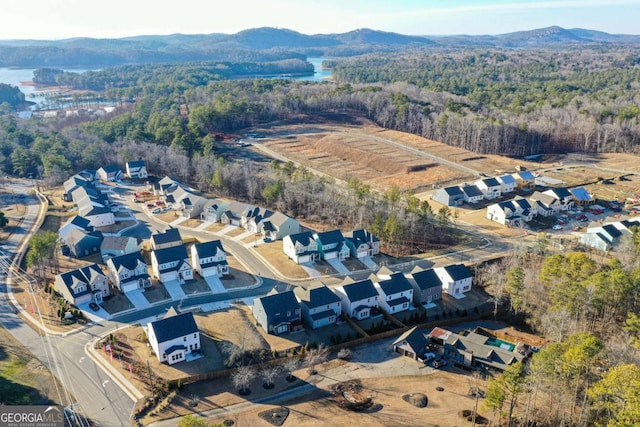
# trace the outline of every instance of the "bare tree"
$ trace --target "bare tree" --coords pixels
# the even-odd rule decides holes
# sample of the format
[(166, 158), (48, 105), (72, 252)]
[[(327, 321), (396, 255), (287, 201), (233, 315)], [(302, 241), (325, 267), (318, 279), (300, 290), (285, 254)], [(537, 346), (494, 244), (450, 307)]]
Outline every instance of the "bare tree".
[(280, 366), (269, 366), (271, 367), (266, 367), (260, 371), (260, 375), (264, 382), (264, 387), (268, 389), (273, 388), (274, 384), (274, 379), (280, 371)]
[(225, 358), (224, 363), (226, 367), (232, 367), (241, 362), (244, 354), (244, 349), (230, 341), (223, 341), (221, 344), (221, 351)]
[(308, 369), (309, 374), (314, 375), (318, 372), (315, 370), (316, 365), (320, 364), (326, 361), (330, 353), (328, 348), (324, 344), (320, 344), (317, 349), (310, 349), (306, 354), (304, 360), (305, 365)]
[(248, 388), (249, 383), (256, 377), (256, 373), (255, 368), (249, 365), (245, 365), (238, 367), (231, 377), (234, 385), (240, 392), (247, 395), (250, 391)]
[(283, 370), (287, 375), (287, 381), (291, 381), (295, 380), (295, 376), (293, 374), (298, 368), (300, 364), (300, 362), (298, 358), (294, 357), (290, 357), (282, 364), (282, 368)]

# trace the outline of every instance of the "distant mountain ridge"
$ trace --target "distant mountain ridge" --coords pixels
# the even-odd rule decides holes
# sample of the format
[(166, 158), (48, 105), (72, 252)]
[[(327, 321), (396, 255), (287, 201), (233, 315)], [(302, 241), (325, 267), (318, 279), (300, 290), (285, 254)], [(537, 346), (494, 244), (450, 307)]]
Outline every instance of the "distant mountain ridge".
[(490, 47), (513, 48), (542, 47), (559, 45), (626, 44), (640, 43), (640, 35), (619, 35), (585, 29), (569, 29), (554, 26), (545, 28), (495, 35), (483, 35), (419, 36), (380, 31), (364, 28), (344, 33), (307, 35), (292, 30), (268, 27), (248, 29), (234, 34), (217, 33), (190, 35), (181, 34), (163, 35), (145, 35), (115, 39), (75, 38), (60, 40), (0, 40), (0, 66), (56, 67), (73, 66), (104, 66), (134, 63), (195, 61), (210, 60), (249, 61), (269, 61), (310, 56), (348, 56), (379, 51), (392, 51), (413, 48), (434, 47)]

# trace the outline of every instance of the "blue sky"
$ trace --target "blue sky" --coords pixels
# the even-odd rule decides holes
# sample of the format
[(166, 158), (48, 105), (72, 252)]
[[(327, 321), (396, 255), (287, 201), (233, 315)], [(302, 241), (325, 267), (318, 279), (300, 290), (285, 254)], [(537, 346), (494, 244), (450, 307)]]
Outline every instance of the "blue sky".
[(419, 35), (475, 34), (497, 34), (557, 25), (567, 28), (585, 28), (624, 34), (640, 34), (640, 0), (0, 0), (0, 39), (57, 39), (73, 37), (91, 37), (108, 38), (147, 34), (171, 34), (234, 33), (245, 29), (265, 26), (287, 28), (306, 34), (335, 33), (365, 28)]

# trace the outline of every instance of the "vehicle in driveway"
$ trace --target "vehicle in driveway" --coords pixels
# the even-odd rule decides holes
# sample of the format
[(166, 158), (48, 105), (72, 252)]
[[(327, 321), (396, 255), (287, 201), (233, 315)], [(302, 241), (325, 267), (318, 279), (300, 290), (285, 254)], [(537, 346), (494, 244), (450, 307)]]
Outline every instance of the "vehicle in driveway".
[(158, 208), (154, 208), (151, 212), (153, 214), (158, 214), (163, 212), (164, 210), (162, 208), (156, 207)]
[(432, 362), (432, 367), (436, 369), (438, 369), (447, 365), (447, 361), (443, 359), (437, 359)]
[(560, 224), (554, 224), (552, 227), (553, 230), (559, 230), (563, 229), (563, 226)]
[(94, 311), (99, 311), (100, 309), (99, 305), (94, 302), (91, 302), (89, 305), (90, 308)]
[(587, 222), (589, 221), (588, 217), (584, 214), (581, 214), (576, 217), (577, 220), (581, 222)]
[(436, 359), (437, 356), (433, 353), (431, 352), (429, 352), (423, 355), (422, 360), (425, 364), (427, 364), (433, 360)]

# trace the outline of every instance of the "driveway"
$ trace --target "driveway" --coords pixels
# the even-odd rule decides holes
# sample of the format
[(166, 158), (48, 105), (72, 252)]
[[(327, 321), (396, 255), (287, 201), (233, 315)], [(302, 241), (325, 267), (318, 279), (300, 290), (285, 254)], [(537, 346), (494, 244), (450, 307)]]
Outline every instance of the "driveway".
[(131, 301), (138, 310), (150, 307), (151, 305), (144, 295), (142, 289), (136, 289), (125, 294), (127, 298)]
[(311, 278), (321, 277), (321, 273), (313, 267), (313, 263), (308, 262), (310, 263), (303, 263), (299, 264)]
[(187, 297), (181, 286), (181, 283), (178, 281), (168, 281), (170, 282), (163, 283), (166, 289), (174, 301), (180, 300)]
[(217, 294), (226, 292), (226, 290), (223, 285), (219, 277), (215, 276), (208, 276), (204, 278), (206, 282), (214, 294)]
[(331, 259), (326, 261), (335, 269), (335, 270), (341, 274), (349, 275), (351, 273), (348, 268), (344, 266), (340, 260), (336, 258), (337, 259)]
[(379, 269), (379, 266), (375, 263), (371, 257), (367, 256), (361, 259), (362, 263), (369, 269), (371, 270), (375, 270)]

